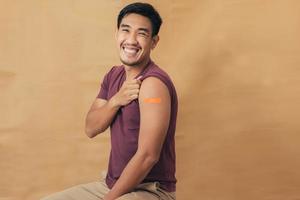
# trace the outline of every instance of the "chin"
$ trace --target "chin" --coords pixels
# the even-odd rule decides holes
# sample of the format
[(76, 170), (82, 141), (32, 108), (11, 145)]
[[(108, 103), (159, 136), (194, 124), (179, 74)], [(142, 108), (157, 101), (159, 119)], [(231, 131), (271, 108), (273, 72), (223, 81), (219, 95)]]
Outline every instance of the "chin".
[(143, 62), (138, 60), (132, 61), (128, 61), (121, 58), (122, 59), (120, 59), (123, 64), (128, 66), (135, 67), (136, 67), (142, 63)]
[(137, 62), (128, 62), (121, 60), (122, 63), (127, 66), (134, 67), (136, 67), (141, 63)]

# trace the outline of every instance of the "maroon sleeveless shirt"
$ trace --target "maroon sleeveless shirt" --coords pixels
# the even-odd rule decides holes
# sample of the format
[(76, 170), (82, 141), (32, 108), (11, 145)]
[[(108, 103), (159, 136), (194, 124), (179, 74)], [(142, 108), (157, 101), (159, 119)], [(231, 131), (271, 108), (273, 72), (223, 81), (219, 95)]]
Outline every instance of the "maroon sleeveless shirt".
[[(106, 182), (109, 188), (112, 188), (114, 184), (120, 176), (127, 164), (137, 151), (140, 121), (139, 103), (137, 99), (125, 106), (122, 106), (118, 111), (110, 126), (111, 134), (111, 149), (109, 161), (108, 172), (106, 179)], [(171, 110), (170, 121), (166, 136), (160, 155), (159, 161), (154, 166), (142, 182), (159, 182), (161, 188), (169, 192), (173, 192), (176, 190), (175, 165), (175, 142), (174, 138), (176, 126), (177, 110), (177, 96), (175, 88), (169, 76), (160, 68), (154, 63), (151, 60), (141, 73), (135, 77), (142, 76), (141, 81), (149, 77), (155, 77), (161, 80), (167, 87), (169, 91), (171, 99)], [(97, 97), (103, 99), (108, 100), (118, 92), (126, 78), (126, 74), (124, 66), (115, 66), (106, 74), (102, 83), (100, 91)]]

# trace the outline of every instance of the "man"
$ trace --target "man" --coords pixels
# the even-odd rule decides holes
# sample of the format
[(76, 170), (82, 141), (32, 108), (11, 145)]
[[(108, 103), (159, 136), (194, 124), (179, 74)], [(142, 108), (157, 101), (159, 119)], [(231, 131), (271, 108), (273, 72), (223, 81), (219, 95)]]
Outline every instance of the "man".
[(108, 171), (105, 181), (101, 181), (77, 186), (59, 193), (53, 194), (45, 199), (49, 200), (90, 200), (98, 199), (111, 200), (156, 200), (161, 199), (166, 200), (175, 199), (176, 180), (175, 175), (175, 144), (174, 139), (177, 111), (177, 97), (175, 89), (168, 75), (150, 59), (151, 50), (155, 48), (159, 40), (158, 34), (162, 21), (158, 13), (150, 4), (142, 3), (134, 3), (127, 6), (119, 12), (116, 37), (120, 55), (120, 59), (123, 65), (113, 67), (104, 77), (99, 94), (89, 110), (86, 119), (86, 134), (91, 138), (103, 132), (109, 127), (111, 132), (111, 150)]

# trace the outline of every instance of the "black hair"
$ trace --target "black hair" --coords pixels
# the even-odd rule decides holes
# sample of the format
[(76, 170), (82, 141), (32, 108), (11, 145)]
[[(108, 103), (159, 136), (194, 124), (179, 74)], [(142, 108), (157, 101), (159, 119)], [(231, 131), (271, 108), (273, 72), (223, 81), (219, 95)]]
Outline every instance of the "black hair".
[(159, 14), (151, 4), (145, 3), (137, 2), (128, 5), (121, 10), (118, 16), (117, 23), (117, 28), (119, 29), (122, 19), (127, 15), (133, 13), (141, 15), (148, 18), (151, 22), (152, 28), (152, 37), (158, 34), (160, 27), (162, 23), (162, 20)]

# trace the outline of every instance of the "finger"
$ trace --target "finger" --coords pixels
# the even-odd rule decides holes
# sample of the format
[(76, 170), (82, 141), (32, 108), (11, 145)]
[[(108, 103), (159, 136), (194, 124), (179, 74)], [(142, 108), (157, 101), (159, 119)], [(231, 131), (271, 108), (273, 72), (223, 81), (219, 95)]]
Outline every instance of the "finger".
[(136, 78), (138, 84), (141, 84), (142, 80), (141, 81), (142, 76), (138, 76), (140, 77)]
[(140, 84), (141, 82), (141, 80), (139, 79), (134, 79), (130, 81), (130, 84)]
[(140, 83), (135, 81), (136, 82), (130, 82), (132, 83), (128, 84), (128, 88), (131, 89), (140, 88), (141, 83), (140, 85)]
[(140, 87), (140, 85), (138, 84), (132, 84), (129, 86), (128, 87), (129, 90), (139, 89)]
[(138, 94), (139, 93), (139, 89), (135, 89), (131, 92), (133, 92), (133, 94)]
[(132, 94), (131, 96), (131, 100), (137, 99), (138, 98), (138, 94)]
[(139, 89), (133, 89), (131, 90), (130, 90), (128, 94), (131, 95), (138, 94), (139, 93)]
[(141, 80), (142, 76), (141, 76), (137, 77), (137, 78), (132, 80), (133, 83), (136, 83), (141, 84)]

